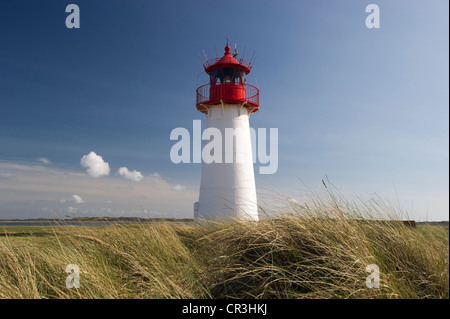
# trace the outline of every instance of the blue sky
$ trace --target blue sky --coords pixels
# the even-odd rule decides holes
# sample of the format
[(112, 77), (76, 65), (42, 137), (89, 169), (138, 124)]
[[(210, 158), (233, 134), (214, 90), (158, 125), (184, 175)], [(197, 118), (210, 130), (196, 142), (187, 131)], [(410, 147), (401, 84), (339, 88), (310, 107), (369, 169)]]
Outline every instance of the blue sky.
[[(193, 119), (206, 119), (195, 109), (195, 88), (207, 82), (198, 56), (204, 48), (209, 59), (215, 56), (214, 45), (221, 57), (227, 36), (248, 59), (255, 52), (256, 62), (248, 81), (260, 88), (260, 111), (250, 118), (252, 127), (279, 128), (279, 170), (273, 175), (256, 175), (257, 188), (302, 197), (305, 186), (318, 190), (325, 175), (345, 196), (377, 194), (399, 202), (404, 210), (418, 220), (449, 220), (449, 160), (449, 42), (448, 1), (229, 1), (225, 2), (199, 1), (36, 1), (6, 0), (0, 2), (0, 218), (50, 217), (54, 214), (97, 215), (130, 215), (192, 217), (192, 203), (197, 200), (201, 169), (200, 164), (172, 164), (168, 154), (174, 142), (169, 140), (170, 131), (179, 126), (191, 129)], [(81, 158), (93, 151), (110, 165), (110, 175), (92, 178), (80, 164)], [(380, 29), (369, 29), (365, 27), (366, 7), (370, 2), (380, 6)], [(80, 29), (67, 29), (65, 7), (75, 2), (81, 10)], [(117, 173), (120, 166), (142, 173), (143, 179), (138, 182), (124, 178)], [(84, 200), (75, 200), (75, 194)]]

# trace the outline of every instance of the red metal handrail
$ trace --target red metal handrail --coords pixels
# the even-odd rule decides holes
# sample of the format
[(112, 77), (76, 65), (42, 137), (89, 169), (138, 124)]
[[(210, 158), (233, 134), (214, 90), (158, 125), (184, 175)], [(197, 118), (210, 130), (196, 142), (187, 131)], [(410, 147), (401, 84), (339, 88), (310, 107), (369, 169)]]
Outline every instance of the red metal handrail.
[[(210, 94), (211, 92), (211, 86), (209, 83), (201, 86), (197, 89), (197, 95), (196, 104), (211, 104), (222, 100), (229, 103), (236, 102), (242, 102), (247, 101), (247, 104), (251, 104), (253, 107), (259, 108), (259, 91), (256, 87), (249, 84), (245, 84), (241, 85), (231, 84), (227, 83), (215, 85), (216, 90), (215, 92), (215, 96), (211, 98)], [(245, 91), (245, 95), (241, 98), (236, 100), (234, 97), (227, 95), (231, 88), (239, 88), (244, 87)]]
[[(219, 58), (214, 58), (209, 60), (208, 60), (204, 63), (203, 64), (205, 69), (206, 69), (215, 64), (221, 59)], [(250, 61), (245, 60), (241, 58), (237, 59), (235, 59), (238, 63), (250, 69), (252, 68), (252, 65)]]

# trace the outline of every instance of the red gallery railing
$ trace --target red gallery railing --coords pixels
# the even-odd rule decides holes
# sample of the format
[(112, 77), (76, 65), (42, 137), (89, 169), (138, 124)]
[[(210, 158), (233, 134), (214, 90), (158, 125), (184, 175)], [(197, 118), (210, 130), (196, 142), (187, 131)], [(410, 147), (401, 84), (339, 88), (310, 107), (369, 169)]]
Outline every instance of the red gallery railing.
[(219, 103), (221, 100), (225, 103), (231, 103), (248, 102), (244, 105), (251, 108), (254, 113), (259, 107), (259, 92), (258, 88), (249, 84), (236, 84), (226, 83), (224, 84), (219, 84), (211, 86), (210, 84), (206, 84), (202, 86), (197, 89), (197, 97), (196, 101), (197, 107), (201, 104), (209, 105)]
[[(220, 58), (214, 58), (209, 60), (208, 60), (205, 62), (201, 64), (203, 64), (205, 69), (206, 69), (219, 62)], [(252, 62), (245, 60), (241, 58), (235, 58), (234, 60), (238, 62), (240, 64), (250, 69), (252, 68)]]

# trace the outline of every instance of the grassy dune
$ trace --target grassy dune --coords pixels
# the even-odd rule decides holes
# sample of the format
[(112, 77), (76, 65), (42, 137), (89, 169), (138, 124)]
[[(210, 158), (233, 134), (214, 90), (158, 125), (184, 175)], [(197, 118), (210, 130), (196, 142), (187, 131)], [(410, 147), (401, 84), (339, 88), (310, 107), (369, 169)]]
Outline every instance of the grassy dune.
[[(255, 223), (236, 221), (219, 221), (196, 225), (165, 223), (149, 225), (121, 225), (90, 227), (76, 227), (64, 226), (30, 230), (1, 228), (0, 245), (0, 298), (449, 298), (449, 227), (422, 225), (415, 228), (406, 226), (402, 223), (379, 221), (400, 219), (397, 212), (381, 202), (373, 201), (350, 203), (329, 193), (303, 204), (287, 201), (287, 207), (271, 212), (272, 218)], [(67, 264), (77, 264), (81, 271), (79, 289), (67, 289), (64, 283), (68, 275), (65, 271)], [(364, 283), (369, 274), (365, 270), (368, 264), (377, 264), (380, 270), (381, 285), (379, 289), (368, 289)]]

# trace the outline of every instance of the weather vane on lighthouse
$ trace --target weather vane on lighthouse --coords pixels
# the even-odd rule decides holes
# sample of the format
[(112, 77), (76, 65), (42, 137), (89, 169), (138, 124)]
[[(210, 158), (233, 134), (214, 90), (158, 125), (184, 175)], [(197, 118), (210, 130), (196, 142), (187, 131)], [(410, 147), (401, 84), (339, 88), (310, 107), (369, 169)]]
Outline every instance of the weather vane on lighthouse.
[[(207, 126), (206, 132), (221, 133), (213, 136), (225, 137), (224, 142), (220, 141), (220, 149), (214, 148), (214, 152), (221, 151), (221, 154), (214, 154), (219, 160), (207, 161), (203, 157), (199, 201), (194, 204), (194, 215), (195, 219), (230, 217), (254, 221), (258, 221), (258, 210), (253, 165), (253, 159), (249, 119), (250, 115), (259, 109), (259, 90), (255, 87), (246, 83), (246, 76), (250, 73), (252, 66), (252, 61), (246, 61), (242, 58), (237, 59), (237, 49), (232, 56), (227, 40), (224, 57), (202, 62), (206, 73), (210, 78), (209, 83), (198, 88), (196, 106), (198, 111), (206, 114)], [(203, 152), (209, 149), (206, 143)], [(216, 141), (210, 140), (208, 144)]]

